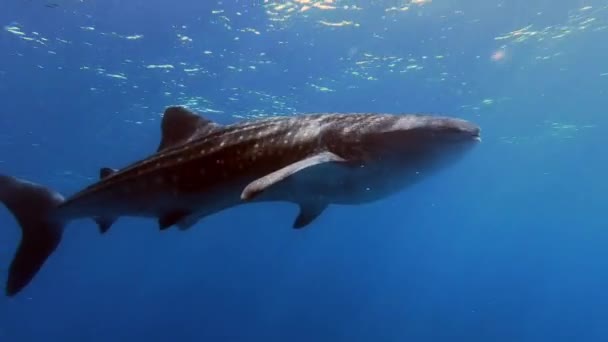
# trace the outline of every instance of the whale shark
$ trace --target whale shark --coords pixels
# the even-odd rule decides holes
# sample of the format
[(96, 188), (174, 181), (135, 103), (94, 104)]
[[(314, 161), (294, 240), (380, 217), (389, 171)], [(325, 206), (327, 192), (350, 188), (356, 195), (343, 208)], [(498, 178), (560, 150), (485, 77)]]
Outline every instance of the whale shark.
[(6, 296), (15, 296), (29, 284), (60, 243), (66, 225), (75, 219), (90, 218), (96, 222), (101, 233), (107, 233), (118, 218), (128, 216), (155, 218), (160, 230), (176, 227), (186, 231), (208, 216), (238, 205), (255, 202), (289, 202), (299, 206), (299, 211), (291, 226), (296, 229), (308, 227), (331, 205), (358, 205), (379, 200), (396, 193), (460, 159), (480, 141), (480, 129), (476, 124), (457, 118), (424, 114), (338, 113), (316, 113), (264, 118), (222, 125), (197, 114), (181, 105), (165, 108), (161, 123), (161, 140), (155, 153), (121, 169), (102, 168), (99, 173), (99, 181), (66, 198), (58, 192), (42, 185), (7, 175), (0, 175), (0, 201), (12, 213), (21, 229), (21, 239), (9, 268), (5, 291)]

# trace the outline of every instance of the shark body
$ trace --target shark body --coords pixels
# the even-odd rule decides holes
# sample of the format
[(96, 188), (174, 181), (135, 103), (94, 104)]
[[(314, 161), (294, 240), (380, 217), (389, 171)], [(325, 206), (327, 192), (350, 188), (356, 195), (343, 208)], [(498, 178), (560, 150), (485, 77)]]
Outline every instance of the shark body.
[(99, 172), (101, 180), (66, 199), (57, 192), (43, 186), (10, 176), (0, 175), (0, 200), (15, 216), (22, 230), (22, 239), (10, 267), (6, 290), (8, 296), (16, 295), (29, 283), (59, 244), (66, 224), (74, 219), (93, 218), (104, 234), (120, 216), (136, 216), (157, 218), (161, 231), (175, 225), (185, 231), (204, 217), (237, 205), (257, 201), (287, 201), (297, 204), (300, 210), (293, 224), (293, 228), (303, 228), (310, 224), (331, 204), (361, 204), (385, 198), (459, 158), (480, 140), (480, 128), (474, 124), (459, 119), (426, 115), (354, 114), (326, 113), (264, 119), (223, 126), (206, 119), (182, 107), (168, 107), (163, 116), (161, 142), (156, 153), (120, 170), (104, 168)]

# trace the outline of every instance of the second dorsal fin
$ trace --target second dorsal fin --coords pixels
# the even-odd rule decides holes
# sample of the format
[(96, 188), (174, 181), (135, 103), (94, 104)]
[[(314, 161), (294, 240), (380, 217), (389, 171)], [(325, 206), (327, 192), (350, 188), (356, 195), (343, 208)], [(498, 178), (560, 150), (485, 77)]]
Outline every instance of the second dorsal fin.
[(181, 106), (171, 106), (166, 109), (163, 116), (161, 127), (161, 141), (157, 150), (160, 151), (186, 143), (194, 137), (204, 136), (218, 129), (220, 125), (198, 115)]
[(112, 175), (118, 171), (119, 170), (111, 168), (105, 167), (104, 167), (100, 169), (99, 173), (100, 179), (103, 179), (107, 177)]

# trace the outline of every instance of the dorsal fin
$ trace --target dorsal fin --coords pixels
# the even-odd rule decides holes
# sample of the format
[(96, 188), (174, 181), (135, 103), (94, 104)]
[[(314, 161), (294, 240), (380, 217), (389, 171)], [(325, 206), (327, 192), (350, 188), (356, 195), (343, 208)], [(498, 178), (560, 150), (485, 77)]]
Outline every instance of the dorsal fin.
[(164, 113), (161, 125), (161, 141), (157, 151), (159, 151), (188, 142), (191, 138), (206, 135), (216, 130), (220, 125), (198, 115), (181, 106), (173, 106), (167, 108)]
[(104, 167), (99, 170), (99, 178), (102, 179), (103, 179), (117, 172), (118, 170), (106, 167)]

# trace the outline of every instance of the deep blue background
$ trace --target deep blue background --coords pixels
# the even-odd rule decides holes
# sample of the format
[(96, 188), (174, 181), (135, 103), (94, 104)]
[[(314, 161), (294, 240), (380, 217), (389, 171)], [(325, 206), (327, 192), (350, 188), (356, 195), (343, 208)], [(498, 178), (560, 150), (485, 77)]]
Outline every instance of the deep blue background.
[[(438, 1), (412, 6), (408, 12), (385, 12), (387, 7), (404, 5), (402, 1), (339, 1), (335, 10), (294, 11), (285, 22), (271, 21), (266, 8), (251, 1), (55, 1), (59, 7), (47, 8), (44, 1), (7, 0), (0, 3), (0, 25), (19, 26), (24, 35), (0, 31), (0, 172), (30, 179), (69, 194), (94, 181), (100, 166), (121, 167), (152, 152), (159, 142), (159, 115), (168, 104), (188, 104), (223, 124), (250, 116), (325, 111), (426, 112), (449, 114), (475, 121), (483, 127), (483, 143), (461, 163), (396, 196), (374, 204), (357, 207), (332, 207), (305, 231), (293, 231), (290, 226), (297, 209), (293, 205), (259, 204), (239, 207), (205, 219), (187, 233), (172, 230), (160, 233), (152, 220), (121, 219), (106, 236), (100, 236), (92, 222), (78, 221), (69, 226), (62, 244), (28, 288), (15, 298), (0, 298), (0, 341), (313, 341), (608, 341), (608, 229), (605, 218), (608, 162), (606, 139), (608, 92), (608, 10), (606, 1)], [(3, 208), (0, 212), (0, 265), (2, 283), (20, 235), (14, 219)], [(530, 25), (535, 34), (523, 41), (494, 39)], [(326, 27), (320, 21), (356, 21), (360, 26)], [(424, 66), (421, 70), (400, 73), (409, 63)], [(505, 59), (493, 62), (491, 54), (504, 48)], [(172, 64), (174, 69), (146, 69), (150, 65)], [(207, 71), (190, 75), (182, 69), (197, 67)], [(373, 60), (368, 69), (360, 68), (362, 60)], [(329, 87), (333, 92), (318, 91), (313, 85)], [(108, 78), (107, 74), (123, 74), (127, 79)], [(237, 30), (253, 27), (260, 35)], [(123, 38), (139, 34), (144, 38), (131, 40)], [(37, 42), (22, 37), (47, 38)], [(356, 4), (361, 10), (342, 9)], [(178, 34), (192, 38), (181, 42)]]

